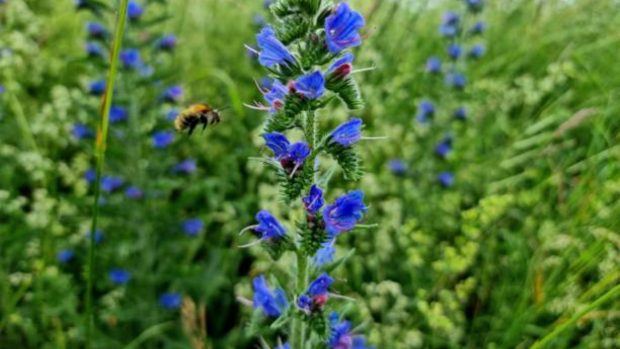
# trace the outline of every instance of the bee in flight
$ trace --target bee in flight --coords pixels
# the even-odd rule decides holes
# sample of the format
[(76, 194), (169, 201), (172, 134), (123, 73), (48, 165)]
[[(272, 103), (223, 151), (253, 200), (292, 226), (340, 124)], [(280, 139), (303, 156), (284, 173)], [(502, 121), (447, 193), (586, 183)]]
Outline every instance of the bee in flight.
[(203, 130), (210, 124), (214, 124), (219, 123), (221, 119), (221, 115), (219, 111), (204, 103), (198, 103), (190, 106), (178, 114), (175, 120), (175, 127), (179, 133), (189, 129), (188, 135), (192, 134), (195, 128), (199, 125), (203, 124)]

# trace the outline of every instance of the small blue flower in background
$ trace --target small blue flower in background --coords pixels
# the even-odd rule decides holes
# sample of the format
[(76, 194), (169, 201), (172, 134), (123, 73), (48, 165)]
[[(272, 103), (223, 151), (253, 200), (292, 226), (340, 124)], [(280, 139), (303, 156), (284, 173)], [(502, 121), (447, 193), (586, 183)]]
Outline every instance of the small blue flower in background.
[(480, 58), (485, 54), (486, 50), (484, 45), (480, 44), (476, 44), (470, 49), (469, 54), (470, 57), (476, 59)]
[(95, 181), (96, 179), (96, 171), (93, 169), (88, 169), (84, 174), (84, 178), (89, 184)]
[(61, 263), (67, 263), (71, 260), (72, 260), (74, 256), (74, 252), (71, 250), (67, 249), (63, 249), (57, 253), (57, 260)]
[(338, 4), (334, 12), (327, 17), (325, 21), (325, 29), (327, 45), (328, 48), (331, 53), (338, 53), (343, 50), (361, 45), (361, 37), (358, 31), (365, 26), (365, 21), (363, 16), (359, 13), (352, 10), (346, 2), (343, 2)]
[(447, 52), (450, 58), (454, 60), (456, 60), (460, 58), (462, 54), (462, 49), (460, 45), (453, 43), (447, 47)]
[(258, 27), (263, 27), (267, 25), (267, 21), (265, 19), (262, 15), (254, 15), (253, 18), (253, 24)]
[(123, 185), (124, 181), (122, 178), (113, 176), (104, 176), (101, 181), (101, 189), (105, 192), (110, 193), (115, 191), (119, 189)]
[(308, 195), (302, 199), (306, 210), (310, 215), (316, 215), (324, 205), (323, 191), (315, 184), (313, 184)]
[(454, 183), (454, 174), (450, 172), (441, 172), (437, 177), (438, 182), (444, 187), (451, 187)]
[(463, 121), (467, 119), (467, 111), (465, 107), (460, 107), (453, 111), (453, 117), (456, 119)]
[(175, 120), (180, 111), (178, 108), (171, 108), (165, 113), (167, 121), (171, 121)]
[(261, 240), (272, 239), (278, 239), (286, 236), (286, 228), (282, 226), (278, 220), (267, 210), (262, 210), (257, 213), (255, 217), (259, 224), (253, 228), (256, 232), (261, 233)]
[(334, 129), (329, 136), (329, 141), (339, 144), (343, 146), (348, 147), (358, 142), (361, 138), (362, 120), (358, 118), (353, 118)]
[(328, 69), (326, 74), (330, 76), (330, 77), (334, 76), (336, 77), (343, 78), (349, 75), (352, 71), (353, 67), (352, 63), (355, 57), (353, 53), (348, 52), (340, 58), (333, 63)]
[(483, 9), (484, 5), (484, 1), (482, 0), (465, 0), (465, 1), (467, 4), (469, 10), (475, 13), (480, 11)]
[(160, 295), (159, 302), (160, 306), (168, 310), (173, 310), (178, 309), (181, 305), (182, 301), (182, 297), (179, 293), (169, 292), (168, 293), (164, 293)]
[(320, 267), (332, 262), (334, 260), (335, 252), (335, 248), (332, 241), (326, 243), (318, 250), (313, 258), (313, 263), (314, 261), (315, 266)]
[(144, 192), (139, 188), (135, 186), (131, 186), (126, 189), (125, 194), (129, 199), (142, 199), (144, 196)]
[(393, 159), (388, 162), (388, 167), (393, 174), (398, 176), (405, 175), (408, 169), (408, 168), (407, 164), (403, 161), (399, 159)]
[(146, 78), (150, 77), (154, 74), (155, 70), (155, 69), (152, 65), (142, 64), (139, 66), (138, 67), (138, 71), (141, 77)]
[(162, 95), (163, 100), (167, 102), (173, 103), (181, 101), (183, 97), (184, 93), (183, 87), (179, 85), (175, 85), (170, 87), (166, 89)]
[(337, 198), (333, 204), (326, 206), (323, 212), (323, 217), (326, 229), (330, 237), (334, 237), (339, 234), (353, 229), (359, 221), (363, 218), (363, 214), (368, 211), (363, 201), (364, 193), (360, 190), (355, 190)]
[(287, 87), (283, 85), (279, 80), (273, 80), (270, 87), (269, 86), (269, 91), (263, 94), (264, 98), (269, 104), (269, 110), (271, 113), (275, 113), (283, 108), (285, 99), (289, 92)]
[(292, 54), (284, 44), (278, 40), (274, 30), (270, 27), (264, 27), (256, 37), (259, 48), (259, 60), (260, 64), (266, 67), (271, 68), (277, 65), (282, 65), (286, 66), (291, 64), (295, 64), (296, 60)]
[(73, 136), (78, 140), (91, 138), (94, 136), (94, 132), (91, 128), (86, 125), (82, 123), (74, 123), (71, 130)]
[(89, 57), (98, 58), (104, 57), (104, 52), (103, 48), (99, 43), (95, 42), (87, 42), (85, 46), (85, 50), (86, 52)]
[(253, 288), (254, 290), (253, 305), (255, 309), (262, 309), (265, 315), (271, 317), (279, 317), (288, 307), (288, 302), (284, 290), (280, 288), (274, 289), (270, 289), (263, 274), (253, 278)]
[(197, 163), (196, 160), (192, 159), (188, 159), (176, 164), (173, 168), (173, 172), (178, 173), (190, 174), (196, 171), (197, 167)]
[(324, 95), (325, 89), (325, 80), (323, 75), (320, 71), (316, 71), (310, 74), (305, 75), (297, 79), (294, 84), (295, 92), (301, 95), (306, 99), (313, 100), (319, 98)]
[(436, 74), (441, 72), (442, 64), (441, 60), (437, 57), (431, 57), (427, 60), (426, 65), (426, 70), (427, 72), (432, 74)]
[(104, 234), (102, 230), (100, 229), (96, 229), (98, 230), (95, 230), (94, 234), (88, 232), (84, 235), (86, 235), (86, 239), (88, 239), (92, 236), (93, 237), (96, 244), (98, 244), (102, 242), (104, 238)]
[(276, 1), (274, 0), (264, 0), (263, 2), (263, 6), (266, 10), (267, 9)]
[(91, 95), (100, 96), (104, 94), (105, 93), (106, 85), (106, 81), (104, 80), (98, 80), (91, 82), (88, 87), (88, 90)]
[(421, 123), (424, 123), (428, 121), (428, 119), (433, 117), (435, 113), (435, 108), (433, 104), (429, 101), (427, 100), (423, 100), (419, 103), (418, 107), (418, 111), (416, 116), (416, 120)]
[(452, 143), (453, 141), (451, 136), (445, 136), (442, 140), (435, 148), (435, 154), (440, 157), (445, 159), (452, 150)]
[(128, 283), (131, 278), (131, 274), (127, 271), (123, 269), (117, 268), (111, 269), (108, 275), (111, 282), (117, 285), (123, 285)]
[(442, 20), (442, 22), (440, 26), (439, 31), (442, 36), (451, 38), (457, 36), (460, 31), (460, 16), (454, 12), (449, 11), (444, 13)]
[(285, 343), (285, 344), (280, 345), (274, 349), (291, 349), (289, 343)]
[(135, 21), (137, 20), (143, 15), (144, 9), (140, 4), (135, 1), (131, 1), (128, 3), (127, 14), (130, 20)]
[(97, 22), (88, 22), (86, 25), (86, 30), (89, 36), (89, 37), (94, 38), (100, 39), (104, 38), (107, 34), (107, 30), (104, 25), (101, 24)]
[(118, 106), (111, 106), (109, 118), (110, 123), (116, 123), (127, 120), (128, 113), (126, 109), (122, 107)]
[(198, 218), (194, 218), (192, 219), (188, 219), (184, 221), (183, 220), (182, 227), (183, 231), (186, 235), (191, 236), (196, 236), (201, 233), (204, 229), (204, 223), (202, 219)]
[(478, 35), (484, 33), (486, 30), (486, 23), (483, 21), (478, 21), (471, 27), (470, 32), (470, 33), (474, 35)]
[(447, 85), (456, 89), (463, 89), (466, 85), (467, 81), (465, 76), (461, 73), (457, 72), (451, 72), (445, 75), (445, 81)]
[(174, 141), (175, 137), (174, 133), (173, 133), (169, 131), (160, 131), (155, 133), (152, 137), (152, 146), (157, 149), (163, 149), (167, 147)]
[(171, 34), (167, 34), (160, 38), (157, 43), (157, 47), (162, 50), (172, 50), (176, 47), (177, 41), (177, 39), (175, 35)]
[(124, 50), (119, 53), (119, 58), (124, 68), (129, 69), (135, 69), (139, 68), (142, 64), (139, 50), (134, 48), (130, 48)]
[(0, 85), (0, 95), (4, 94), (6, 90), (4, 86), (2, 85)]

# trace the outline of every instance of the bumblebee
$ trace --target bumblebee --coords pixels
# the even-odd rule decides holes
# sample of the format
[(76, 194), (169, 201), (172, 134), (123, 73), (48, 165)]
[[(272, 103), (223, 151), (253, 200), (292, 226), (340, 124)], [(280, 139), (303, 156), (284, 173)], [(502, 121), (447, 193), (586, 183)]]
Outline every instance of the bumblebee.
[(221, 115), (219, 111), (204, 103), (198, 103), (190, 106), (178, 114), (175, 120), (175, 127), (179, 133), (189, 129), (188, 135), (192, 134), (195, 128), (199, 125), (203, 124), (203, 130), (210, 124), (218, 124), (221, 120)]

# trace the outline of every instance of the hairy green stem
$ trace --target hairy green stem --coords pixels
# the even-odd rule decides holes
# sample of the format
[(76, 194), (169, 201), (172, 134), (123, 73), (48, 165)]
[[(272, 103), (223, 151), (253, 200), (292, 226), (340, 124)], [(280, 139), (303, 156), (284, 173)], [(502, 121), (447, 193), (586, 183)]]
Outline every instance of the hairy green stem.
[[(308, 275), (308, 268), (307, 257), (302, 251), (298, 250), (297, 253), (297, 267), (296, 290), (297, 294), (300, 294), (304, 292), (307, 283)], [(302, 319), (298, 317), (294, 317), (291, 326), (291, 341), (292, 349), (303, 349), (304, 347), (306, 331), (305, 324)]]
[(92, 348), (94, 325), (93, 285), (95, 254), (95, 233), (97, 226), (99, 211), (100, 186), (105, 160), (105, 156), (109, 124), (109, 117), (113, 95), (115, 79), (117, 74), (119, 57), (119, 53), (121, 49), (127, 14), (128, 0), (120, 0), (120, 6), (116, 20), (112, 54), (107, 80), (105, 93), (102, 100), (100, 121), (98, 126), (95, 146), (96, 150), (96, 178), (94, 184), (94, 197), (91, 229), (89, 237), (87, 278), (86, 305), (86, 348)]

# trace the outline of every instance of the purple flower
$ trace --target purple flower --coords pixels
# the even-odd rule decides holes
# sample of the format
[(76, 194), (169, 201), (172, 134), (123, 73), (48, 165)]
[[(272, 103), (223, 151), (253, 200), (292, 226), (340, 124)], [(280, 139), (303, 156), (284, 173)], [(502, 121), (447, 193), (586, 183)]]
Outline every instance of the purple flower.
[(144, 192), (139, 188), (135, 186), (131, 186), (126, 189), (125, 194), (129, 199), (142, 199), (144, 196)]
[(447, 51), (448, 54), (451, 59), (455, 60), (459, 59), (462, 53), (462, 49), (461, 46), (455, 43), (453, 43), (448, 46)]
[(461, 120), (463, 121), (467, 119), (467, 109), (466, 111), (465, 107), (460, 107), (453, 111), (453, 117), (459, 120)]
[(167, 147), (173, 142), (175, 137), (174, 133), (167, 131), (160, 131), (155, 133), (152, 137), (152, 146), (157, 149), (163, 149)]
[(426, 65), (426, 70), (427, 72), (432, 74), (436, 74), (441, 72), (442, 63), (440, 59), (437, 57), (431, 57), (427, 60)]
[(442, 36), (451, 38), (457, 36), (460, 30), (460, 16), (454, 12), (449, 11), (444, 13), (441, 25), (440, 26), (439, 31)]
[(122, 178), (113, 176), (104, 176), (101, 181), (101, 189), (105, 192), (109, 193), (113, 192), (117, 190), (123, 185), (124, 181)]
[(334, 280), (326, 273), (322, 273), (318, 278), (311, 283), (306, 293), (312, 296), (319, 296), (327, 294), (329, 288), (333, 283)]
[(483, 21), (478, 21), (471, 27), (470, 32), (470, 33), (474, 35), (478, 35), (484, 33), (486, 30), (486, 23)]
[(306, 211), (311, 215), (316, 215), (324, 205), (323, 191), (315, 184), (313, 184), (310, 189), (308, 196), (304, 197), (302, 200), (304, 204)]
[(271, 113), (275, 113), (280, 110), (284, 107), (285, 99), (288, 94), (288, 88), (279, 81), (278, 80), (274, 80), (271, 85), (268, 92), (264, 93), (263, 95), (265, 99), (269, 105), (269, 110)]
[(447, 136), (443, 138), (443, 139), (435, 148), (435, 154), (440, 157), (442, 158), (446, 158), (451, 151), (452, 149), (452, 138), (451, 136)]
[(124, 68), (129, 69), (135, 69), (139, 68), (142, 64), (139, 50), (134, 48), (129, 48), (131, 49), (126, 49), (120, 52), (119, 58)]
[(90, 83), (88, 88), (89, 92), (91, 95), (100, 96), (104, 94), (105, 93), (106, 85), (106, 81), (104, 80), (97, 80)]
[(435, 108), (433, 104), (429, 101), (427, 100), (423, 100), (419, 103), (418, 108), (418, 112), (416, 116), (416, 120), (421, 123), (425, 123), (428, 119), (433, 117), (435, 113)]
[(174, 310), (179, 308), (182, 302), (182, 298), (181, 294), (172, 292), (167, 292), (169, 293), (164, 293), (160, 295), (159, 302), (160, 306), (168, 310)]
[(353, 53), (348, 52), (340, 58), (333, 63), (328, 69), (326, 75), (328, 75), (330, 79), (335, 77), (339, 78), (343, 78), (349, 75), (352, 71), (353, 67), (352, 63), (354, 59)]
[(323, 75), (319, 70), (314, 72), (303, 76), (297, 79), (294, 83), (294, 88), (296, 93), (303, 96), (305, 98), (310, 100), (314, 100), (324, 95), (325, 89), (325, 80)]
[(91, 128), (86, 125), (82, 123), (74, 123), (71, 131), (74, 137), (79, 140), (84, 139), (92, 138), (94, 136), (94, 132)]
[(102, 47), (99, 43), (93, 42), (87, 42), (85, 46), (85, 50), (88, 56), (91, 57), (95, 58), (99, 58), (104, 56), (104, 51)]
[(476, 59), (480, 58), (485, 54), (486, 50), (484, 45), (480, 44), (476, 44), (470, 49), (469, 54), (470, 57)]
[(352, 10), (346, 2), (344, 2), (337, 5), (335, 11), (326, 18), (325, 23), (326, 42), (329, 50), (332, 53), (338, 53), (345, 49), (361, 45), (361, 37), (359, 33), (359, 30), (364, 27), (365, 23), (364, 17), (359, 13)]
[(272, 68), (276, 65), (284, 65), (286, 66), (295, 63), (295, 58), (283, 43), (277, 38), (274, 30), (270, 27), (264, 27), (256, 38), (260, 50), (259, 55), (259, 60), (260, 64), (268, 68)]
[(192, 159), (188, 159), (176, 164), (173, 168), (173, 172), (178, 173), (190, 174), (196, 171), (197, 167), (197, 165), (196, 160)]
[(98, 244), (102, 242), (104, 238), (104, 234), (102, 230), (101, 229), (97, 229), (96, 231), (95, 229), (94, 235), (91, 231), (90, 234), (88, 231), (86, 234), (86, 238), (89, 239), (92, 237), (93, 238), (95, 243)]
[(96, 171), (93, 169), (88, 169), (84, 174), (84, 178), (89, 184), (95, 181), (96, 179)]
[(135, 1), (131, 0), (128, 4), (127, 13), (130, 20), (135, 21), (139, 19), (143, 15), (144, 9), (140, 4)]
[(109, 121), (112, 123), (116, 123), (127, 120), (128, 113), (126, 109), (122, 107), (118, 106), (111, 106), (109, 117)]
[(357, 223), (363, 218), (363, 214), (368, 211), (363, 201), (364, 195), (361, 190), (356, 190), (348, 193), (337, 198), (333, 204), (326, 206), (323, 212), (323, 217), (327, 232), (332, 237), (344, 232), (348, 231), (354, 228)]
[(289, 174), (294, 174), (303, 164), (306, 158), (310, 155), (311, 151), (310, 147), (305, 142), (299, 142), (291, 144), (283, 134), (275, 132), (273, 133), (268, 133), (263, 135), (267, 146), (273, 151), (275, 159), (279, 161), (285, 171)]
[(327, 264), (333, 262), (335, 253), (335, 248), (332, 241), (330, 242), (324, 243), (322, 247), (318, 250), (313, 258), (313, 262), (317, 267), (321, 267)]
[(196, 236), (203, 231), (204, 227), (204, 223), (202, 219), (198, 218), (193, 218), (195, 219), (188, 219), (184, 221), (183, 220), (182, 227), (183, 231), (186, 235), (191, 236)]
[(181, 101), (183, 97), (184, 93), (183, 87), (179, 85), (175, 85), (166, 89), (162, 95), (162, 99), (167, 102), (174, 103)]
[(177, 39), (175, 35), (171, 34), (167, 34), (160, 38), (157, 43), (157, 47), (162, 50), (166, 50), (168, 51), (172, 50), (176, 47), (177, 41)]
[(102, 24), (95, 22), (88, 22), (86, 25), (86, 30), (89, 36), (89, 37), (99, 39), (105, 38), (107, 34), (107, 30)]
[(131, 278), (131, 274), (127, 271), (123, 269), (117, 268), (113, 268), (115, 269), (110, 270), (108, 275), (111, 282), (117, 285), (123, 285), (128, 283)]
[(330, 336), (328, 340), (328, 347), (331, 349), (352, 349), (353, 343), (353, 337), (351, 333), (351, 323), (348, 321), (344, 321), (340, 322), (337, 314), (333, 312), (330, 316), (330, 323), (331, 331)]
[(72, 260), (74, 256), (74, 252), (71, 250), (67, 249), (63, 249), (57, 253), (57, 260), (61, 263), (67, 263), (71, 260)]
[(399, 159), (393, 159), (388, 162), (388, 166), (391, 172), (395, 175), (400, 176), (405, 175), (408, 169), (408, 168), (407, 164), (403, 161)]
[(254, 227), (255, 231), (261, 234), (261, 240), (274, 239), (278, 239), (284, 237), (286, 234), (286, 229), (280, 223), (268, 210), (262, 210), (257, 213), (255, 217), (259, 224)]
[[(291, 349), (289, 343), (285, 343), (285, 344), (280, 345), (274, 349)], [(272, 0), (268, 0), (270, 1)]]
[(454, 183), (454, 174), (450, 172), (441, 172), (437, 177), (437, 179), (441, 186), (445, 187), (446, 188), (451, 187)]
[(274, 289), (270, 289), (263, 274), (253, 278), (253, 286), (254, 292), (253, 305), (255, 309), (262, 309), (265, 315), (271, 317), (279, 317), (288, 307), (288, 302), (284, 290), (280, 288)]
[(454, 88), (459, 90), (464, 89), (467, 83), (467, 80), (465, 76), (461, 73), (457, 72), (451, 72), (447, 74), (446, 73), (445, 81), (447, 85)]
[(353, 118), (334, 129), (329, 136), (330, 142), (334, 142), (343, 146), (348, 147), (358, 142), (361, 138), (362, 120), (358, 118)]

